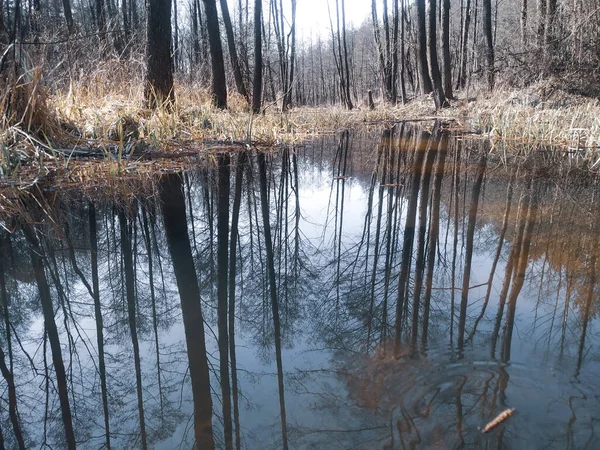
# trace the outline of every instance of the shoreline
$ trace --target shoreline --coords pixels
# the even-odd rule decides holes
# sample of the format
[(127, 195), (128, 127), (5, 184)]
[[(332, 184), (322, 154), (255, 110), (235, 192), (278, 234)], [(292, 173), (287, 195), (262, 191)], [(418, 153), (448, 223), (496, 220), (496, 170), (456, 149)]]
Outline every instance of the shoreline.
[[(141, 107), (141, 97), (130, 91), (126, 96), (80, 88), (49, 95), (39, 86), (30, 87), (33, 100), (28, 123), (24, 120), (1, 131), (3, 150), (0, 154), (0, 187), (32, 184), (52, 171), (70, 171), (76, 166), (85, 171), (91, 162), (95, 173), (103, 163), (105, 176), (132, 176), (130, 161), (172, 161), (188, 158), (196, 159), (217, 151), (234, 151), (246, 145), (270, 150), (283, 145), (296, 145), (321, 135), (337, 133), (341, 130), (390, 126), (395, 123), (444, 121), (447, 131), (476, 138), (488, 138), (493, 143), (502, 143), (502, 152), (531, 154), (538, 148), (551, 146), (585, 159), (592, 175), (600, 166), (600, 101), (547, 88), (546, 82), (523, 90), (498, 91), (491, 95), (480, 94), (478, 98), (452, 100), (451, 106), (436, 112), (433, 99), (426, 96), (415, 99), (405, 105), (378, 105), (373, 109), (360, 106), (350, 111), (339, 107), (297, 107), (285, 113), (278, 112), (273, 105), (267, 105), (263, 114), (252, 115), (241, 97), (233, 97), (228, 110), (219, 110), (211, 106), (208, 92), (188, 86), (177, 86), (177, 104), (172, 112), (161, 109), (153, 111)], [(148, 174), (145, 167), (139, 175)], [(83, 183), (87, 177), (79, 177)]]

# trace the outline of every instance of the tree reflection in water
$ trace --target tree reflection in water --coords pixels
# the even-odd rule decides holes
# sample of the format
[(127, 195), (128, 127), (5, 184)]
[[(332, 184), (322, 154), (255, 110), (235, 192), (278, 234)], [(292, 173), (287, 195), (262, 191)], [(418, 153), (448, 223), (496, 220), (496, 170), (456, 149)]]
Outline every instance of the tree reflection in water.
[[(389, 128), (358, 133), (350, 130), (270, 154), (248, 151), (218, 156), (195, 172), (165, 175), (145, 189), (124, 188), (118, 201), (65, 191), (36, 189), (21, 195), (20, 214), (4, 212), (0, 238), (0, 368), (5, 408), (0, 408), (0, 442), (4, 448), (177, 448), (284, 448), (540, 448), (586, 448), (594, 445), (599, 412), (597, 259), (599, 210), (596, 185), (560, 177), (544, 178), (552, 152), (542, 151), (522, 164), (506, 164), (490, 155), (488, 144), (448, 134), (438, 123), (428, 131), (404, 123)], [(479, 429), (509, 406), (517, 409), (514, 416), (488, 434)]]

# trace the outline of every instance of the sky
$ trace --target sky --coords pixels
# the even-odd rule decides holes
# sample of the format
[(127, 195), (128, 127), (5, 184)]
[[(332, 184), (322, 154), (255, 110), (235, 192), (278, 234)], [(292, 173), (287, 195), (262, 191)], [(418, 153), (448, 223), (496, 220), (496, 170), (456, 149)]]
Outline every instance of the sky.
[[(297, 0), (297, 16), (298, 38), (308, 40), (312, 34), (315, 38), (319, 33), (323, 36), (329, 36), (330, 30), (330, 26), (327, 3), (329, 2), (332, 13), (332, 19), (335, 27), (335, 0)], [(345, 3), (347, 28), (353, 25), (357, 27), (367, 18), (370, 17), (371, 2), (367, 0), (346, 0)]]

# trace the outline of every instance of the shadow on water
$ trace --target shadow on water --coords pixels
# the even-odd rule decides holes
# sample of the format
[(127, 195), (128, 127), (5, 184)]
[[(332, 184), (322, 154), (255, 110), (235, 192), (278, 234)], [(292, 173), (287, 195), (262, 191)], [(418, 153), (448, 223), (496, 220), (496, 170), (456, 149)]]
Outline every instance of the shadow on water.
[[(0, 364), (3, 406), (0, 410), (0, 448), (187, 448), (264, 449), (549, 448), (594, 448), (600, 411), (597, 262), (600, 210), (596, 184), (566, 177), (548, 177), (547, 151), (516, 165), (490, 154), (490, 144), (448, 134), (436, 124), (429, 131), (401, 123), (385, 130), (346, 131), (272, 154), (247, 151), (216, 155), (213, 162), (183, 174), (165, 174), (143, 191), (117, 202), (58, 189), (33, 189), (13, 204), (21, 214), (3, 214), (0, 231)], [(514, 415), (486, 434), (481, 429), (506, 408), (515, 408)]]

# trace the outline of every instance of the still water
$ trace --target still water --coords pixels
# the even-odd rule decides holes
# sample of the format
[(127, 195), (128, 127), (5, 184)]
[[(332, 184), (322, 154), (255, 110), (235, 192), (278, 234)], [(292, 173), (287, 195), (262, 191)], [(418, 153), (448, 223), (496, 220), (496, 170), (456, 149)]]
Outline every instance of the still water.
[[(149, 187), (90, 195), (54, 188), (35, 190), (22, 198), (19, 210), (4, 211), (0, 231), (0, 399), (0, 438), (3, 448), (112, 448), (373, 449), (452, 448), (537, 449), (600, 448), (600, 352), (598, 335), (600, 210), (594, 181), (551, 175), (545, 157), (507, 164), (483, 141), (471, 141), (433, 129), (426, 131), (399, 124), (391, 129), (346, 132), (266, 155), (248, 151), (217, 155), (186, 174), (165, 174)], [(486, 434), (481, 430), (509, 407), (514, 414)]]

